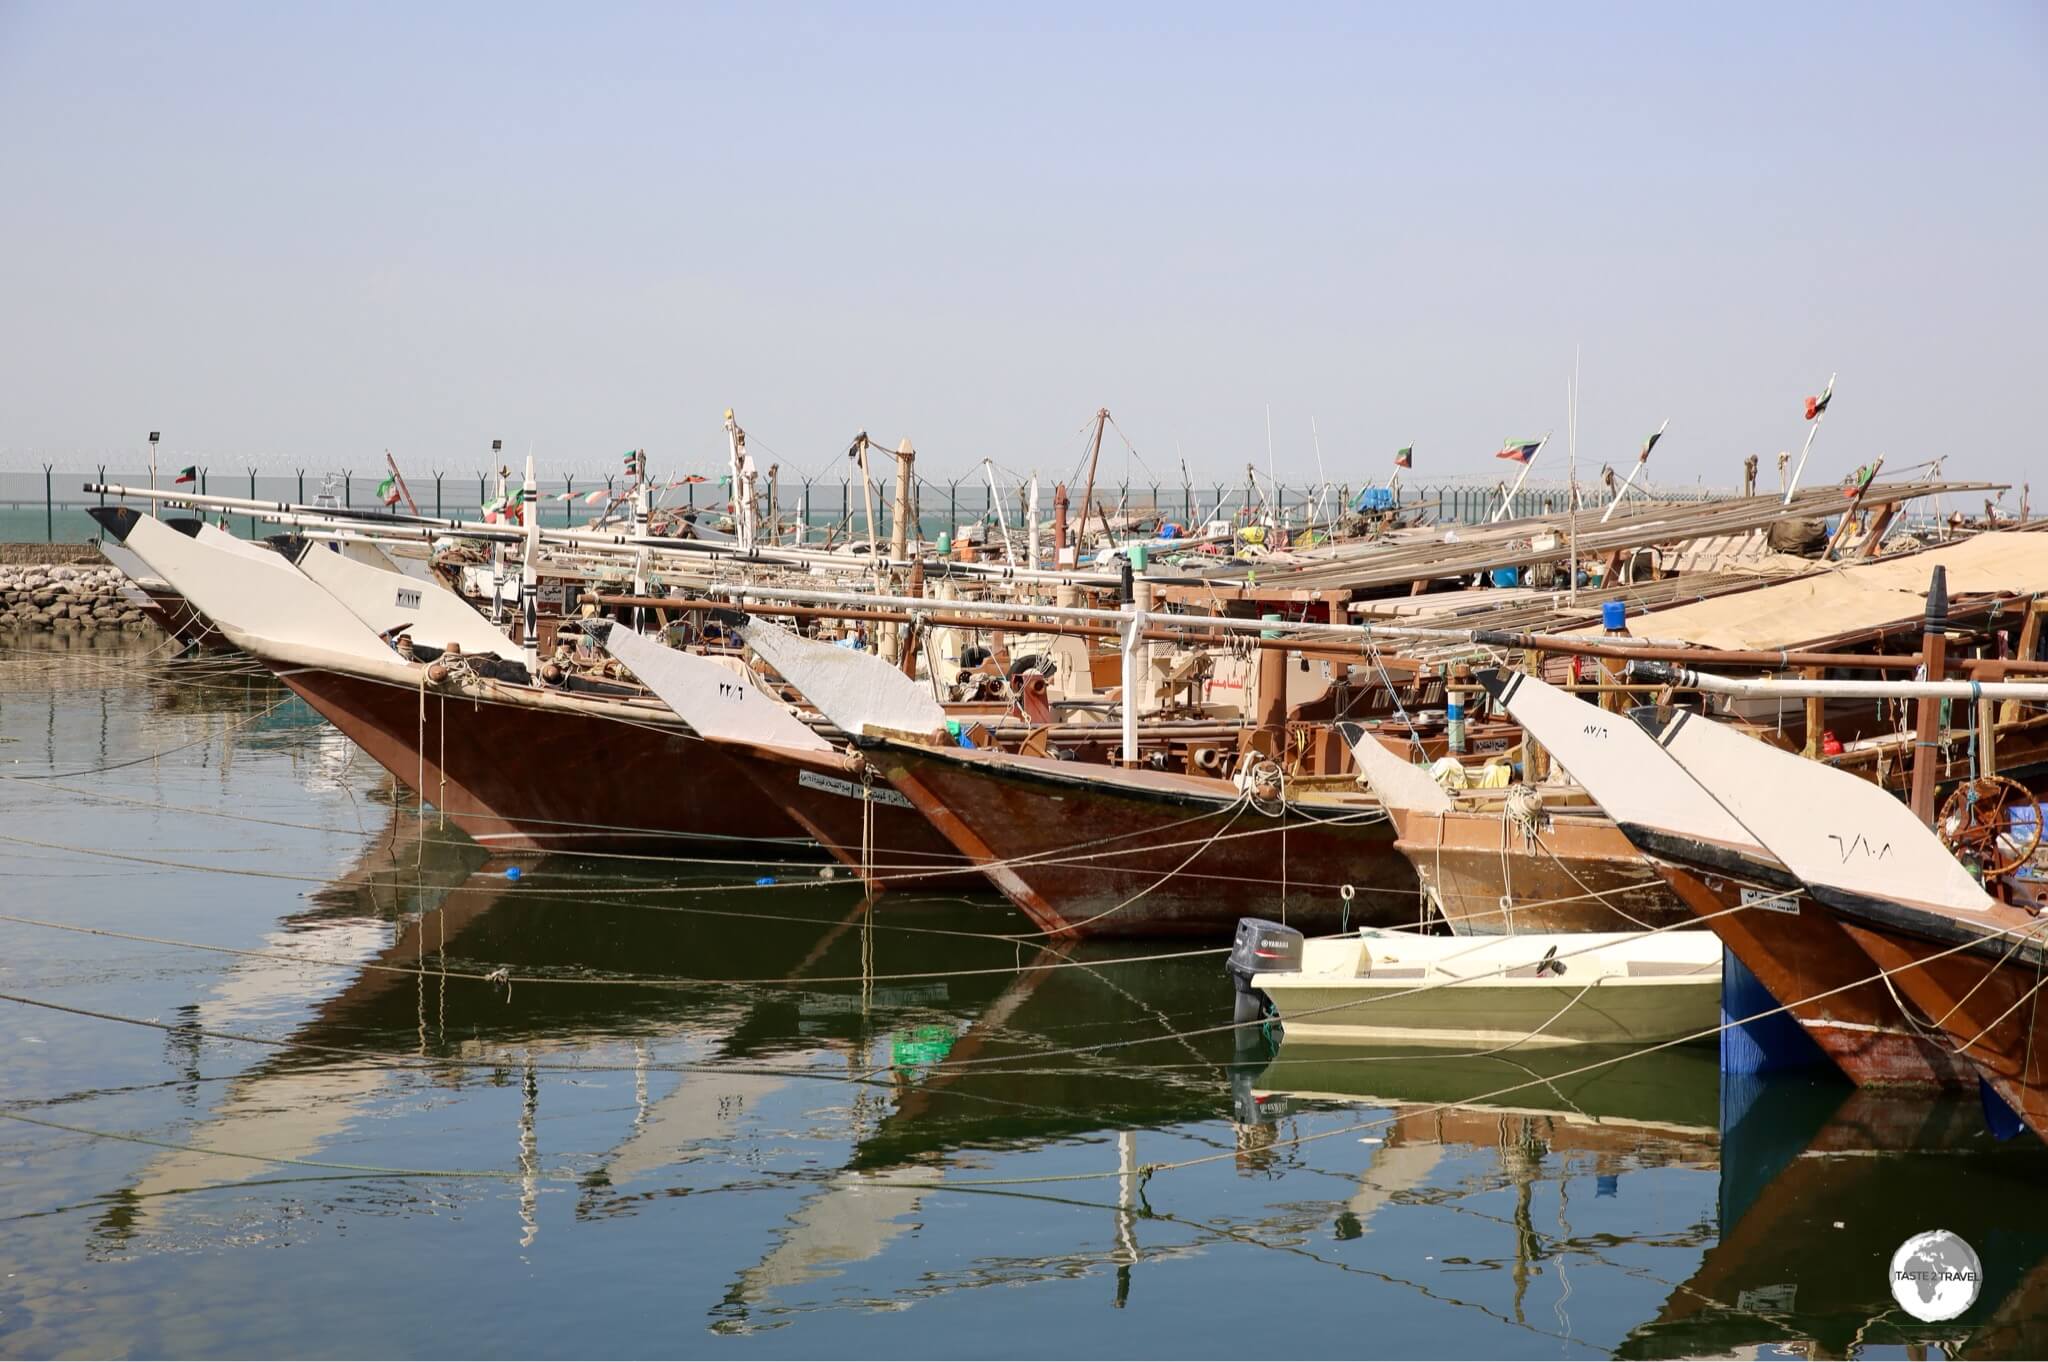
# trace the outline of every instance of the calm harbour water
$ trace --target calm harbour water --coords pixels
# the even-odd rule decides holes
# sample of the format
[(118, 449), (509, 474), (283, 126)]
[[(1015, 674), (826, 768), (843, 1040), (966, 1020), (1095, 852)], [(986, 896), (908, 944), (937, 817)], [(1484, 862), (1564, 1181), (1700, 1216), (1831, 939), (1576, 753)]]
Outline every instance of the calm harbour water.
[[(2039, 1355), (2048, 1345), (2048, 1154), (2031, 1137), (1994, 1141), (1975, 1103), (1875, 1097), (1823, 1080), (1722, 1084), (1712, 1050), (1671, 1052), (1567, 1077), (1585, 1051), (1465, 1058), (1239, 1046), (1221, 1031), (1231, 1004), (1218, 953), (1159, 958), (1173, 947), (1041, 952), (1000, 900), (861, 895), (808, 864), (753, 868), (637, 859), (506, 861), (418, 814), (364, 756), (245, 662), (166, 659), (156, 641), (0, 638), (0, 916), (0, 955), (0, 1354), (46, 1355), (1502, 1355), (1540, 1357)], [(1884, 1269), (1906, 1235), (1941, 1226), (1974, 1244), (1987, 1276), (1979, 1303), (1954, 1323), (1919, 1325), (1892, 1304)]]

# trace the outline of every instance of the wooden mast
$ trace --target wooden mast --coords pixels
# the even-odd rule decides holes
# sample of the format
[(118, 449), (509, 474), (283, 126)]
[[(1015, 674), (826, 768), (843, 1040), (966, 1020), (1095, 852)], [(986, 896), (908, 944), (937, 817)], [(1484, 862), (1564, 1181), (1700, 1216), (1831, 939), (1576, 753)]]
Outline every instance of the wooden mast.
[[(1098, 410), (1081, 505), (1081, 538), (1085, 539), (1086, 526), (1090, 507), (1093, 502), (1092, 496), (1105, 428), (1111, 415), (1104, 406)], [(1108, 529), (1105, 517), (1105, 534)]]
[[(1917, 703), (1909, 804), (1915, 816), (1925, 825), (1933, 825), (1939, 756), (1939, 728), (1942, 700), (1924, 695)], [(1923, 627), (1923, 675), (1929, 681), (1941, 680), (1945, 669), (1946, 633), (1948, 606), (1945, 567), (1936, 564), (1931, 575)]]

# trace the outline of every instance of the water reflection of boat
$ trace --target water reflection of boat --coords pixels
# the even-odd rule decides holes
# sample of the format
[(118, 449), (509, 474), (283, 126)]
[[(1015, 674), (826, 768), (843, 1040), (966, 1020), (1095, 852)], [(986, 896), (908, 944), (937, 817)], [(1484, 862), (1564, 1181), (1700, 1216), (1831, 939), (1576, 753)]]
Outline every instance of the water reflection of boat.
[(1530, 1048), (1495, 1054), (1448, 1055), (1427, 1049), (1294, 1047), (1283, 1044), (1277, 1057), (1254, 1075), (1247, 1071), (1241, 1081), (1240, 1119), (1247, 1119), (1246, 1097), (1262, 1110), (1280, 1102), (1338, 1101), (1394, 1109), (1397, 1129), (1416, 1121), (1453, 1139), (1461, 1130), (1492, 1130), (1503, 1113), (1544, 1117), (1557, 1147), (1608, 1152), (1638, 1148), (1646, 1138), (1670, 1141), (1693, 1157), (1711, 1158), (1718, 1141), (1719, 1057), (1701, 1047), (1679, 1046), (1644, 1054), (1612, 1047)]
[[(774, 1100), (811, 1082), (881, 1070), (840, 1105), (862, 1113), (839, 1135), (852, 1139), (849, 1173), (884, 1184), (969, 1146), (998, 1146), (1131, 1120), (1215, 1117), (1223, 1108), (1212, 1084), (1192, 1075), (1122, 1076), (1109, 1064), (1029, 1077), (935, 1068), (940, 1059), (1031, 1057), (1054, 1035), (1110, 1038), (1142, 1025), (1170, 1033), (1166, 1012), (1206, 1013), (1213, 982), (1204, 962), (1181, 961), (1129, 971), (1015, 968), (1065, 959), (980, 935), (991, 924), (985, 903), (933, 908), (900, 899), (885, 916), (852, 885), (819, 885), (802, 896), (803, 914), (763, 916), (681, 888), (657, 893), (593, 862), (551, 859), (529, 864), (520, 882), (506, 881), (483, 849), (407, 811), (393, 810), (390, 824), (348, 870), (283, 921), (264, 943), (276, 956), (244, 958), (185, 1013), (196, 1035), (296, 1018), (280, 1047), (223, 1089), (208, 1120), (182, 1140), (196, 1149), (156, 1157), (129, 1182), (124, 1204), (160, 1191), (240, 1180), (252, 1166), (231, 1152), (327, 1159), (418, 1070), (367, 1066), (350, 1051), (417, 1056), (436, 1086), (453, 1090), (517, 1073), (520, 1055), (581, 1054), (608, 1042), (633, 1053), (603, 1061), (639, 1067), (635, 1115), (585, 1181), (577, 1212), (599, 1216), (634, 1202), (667, 1170), (719, 1149)], [(753, 979), (742, 983), (500, 985), (475, 977), (502, 967), (512, 974)], [(142, 1224), (132, 1206), (108, 1218), (108, 1230)], [(903, 934), (890, 925), (940, 928), (935, 934)], [(471, 1067), (477, 1059), (503, 1057), (504, 1069)], [(646, 1046), (659, 1041), (662, 1062), (646, 1063)], [(1189, 1046), (1181, 1057), (1228, 1058)], [(890, 981), (892, 972), (936, 977)]]
[[(252, 1031), (279, 1013), (301, 1014), (308, 995), (328, 994), (317, 1017), (332, 1018), (361, 1003), (366, 994), (395, 988), (406, 978), (374, 967), (421, 953), (413, 933), (393, 930), (393, 922), (424, 923), (436, 907), (437, 928), (461, 924), (489, 906), (488, 897), (448, 893), (482, 865), (486, 854), (467, 839), (440, 834), (414, 813), (393, 808), (382, 831), (345, 870), (263, 938), (261, 948), (277, 954), (240, 956), (226, 969), (207, 996), (180, 1009), (184, 1030), (171, 1031), (172, 1044), (196, 1053), (206, 1031)], [(163, 1192), (239, 1181), (251, 1175), (250, 1153), (292, 1159), (317, 1158), (389, 1081), (393, 1071), (336, 1058), (280, 1051), (227, 1085), (208, 1119), (183, 1142), (193, 1148), (159, 1154), (140, 1170), (102, 1221), (102, 1231), (118, 1235), (147, 1226)]]
[[(1807, 1356), (1848, 1357), (1873, 1345), (1940, 1346), (1950, 1355), (1977, 1355), (1971, 1335), (1981, 1327), (1999, 1352), (2038, 1356), (2048, 1343), (2048, 1318), (2033, 1308), (2048, 1288), (2041, 1265), (2048, 1250), (2048, 1222), (2016, 1213), (2016, 1207), (2039, 1204), (2038, 1189), (2048, 1178), (2048, 1151), (2025, 1139), (1999, 1145), (1986, 1138), (1982, 1111), (1975, 1101), (1865, 1089), (1849, 1090), (1787, 1081), (1749, 1102), (1732, 1102), (1725, 1142), (1719, 1236), (1691, 1278), (1674, 1289), (1655, 1318), (1635, 1329), (1617, 1350), (1622, 1357), (1730, 1356), (1772, 1343), (1800, 1347)], [(1890, 1257), (1905, 1238), (1937, 1226), (1952, 1230), (1978, 1250), (1985, 1276), (1977, 1305), (1954, 1322), (1921, 1325), (1896, 1307), (1887, 1282)]]

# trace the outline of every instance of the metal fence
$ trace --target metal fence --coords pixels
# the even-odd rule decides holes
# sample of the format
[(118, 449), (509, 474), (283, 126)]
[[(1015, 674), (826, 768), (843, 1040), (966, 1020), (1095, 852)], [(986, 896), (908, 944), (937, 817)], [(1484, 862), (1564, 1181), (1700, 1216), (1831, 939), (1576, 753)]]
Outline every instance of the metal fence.
[[(1276, 520), (1291, 527), (1322, 523), (1347, 515), (1363, 487), (1346, 483), (1293, 487), (1249, 480), (1236, 482), (1098, 484), (1084, 514), (1080, 487), (1071, 487), (1070, 523), (1162, 519), (1190, 528), (1214, 521)], [(148, 485), (150, 473), (106, 467), (62, 471), (52, 467), (32, 472), (0, 472), (0, 541), (80, 542), (98, 533), (86, 510), (111, 498), (81, 491), (86, 482)], [(999, 538), (1003, 523), (1016, 530), (1028, 516), (1029, 494), (1024, 486), (992, 486), (978, 472), (945, 481), (919, 477), (913, 483), (914, 519), (927, 541), (943, 533)], [(179, 490), (307, 505), (328, 497), (331, 504), (360, 511), (382, 508), (378, 490), (384, 471), (329, 473), (198, 466), (194, 482)], [(760, 488), (760, 504), (792, 540), (799, 525), (806, 542), (863, 540), (868, 536), (867, 505), (857, 478), (776, 479)], [(1425, 523), (1472, 524), (1489, 520), (1500, 505), (1504, 486), (1474, 479), (1394, 486), (1391, 497), (1407, 519)], [(567, 474), (539, 481), (541, 523), (575, 527), (623, 511), (624, 477)], [(420, 514), (474, 520), (499, 494), (495, 471), (432, 470), (407, 481)], [(657, 505), (725, 513), (730, 494), (722, 482), (657, 482)], [(1571, 493), (1562, 485), (1530, 485), (1514, 495), (1511, 516), (1565, 514)], [(1635, 490), (1664, 500), (1703, 501), (1736, 495), (1729, 490), (1683, 484)], [(890, 531), (893, 478), (875, 478), (870, 487), (878, 536)], [(271, 531), (253, 516), (235, 514), (228, 528), (253, 537)], [(1580, 486), (1580, 507), (1597, 511), (1606, 504), (1598, 486)], [(1041, 482), (1038, 507), (1041, 518), (1053, 514), (1054, 486)], [(173, 473), (158, 468), (157, 484), (170, 489)]]

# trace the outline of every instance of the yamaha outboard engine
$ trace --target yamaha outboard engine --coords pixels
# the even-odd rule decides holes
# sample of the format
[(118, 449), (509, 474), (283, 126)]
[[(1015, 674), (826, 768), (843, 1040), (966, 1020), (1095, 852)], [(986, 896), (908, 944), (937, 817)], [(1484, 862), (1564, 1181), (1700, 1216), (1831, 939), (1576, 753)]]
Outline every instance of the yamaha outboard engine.
[(1293, 972), (1302, 969), (1304, 937), (1302, 931), (1268, 920), (1247, 917), (1240, 919), (1225, 969), (1235, 985), (1234, 1021), (1239, 1024), (1255, 1021), (1271, 1012), (1270, 1000), (1264, 992), (1256, 987), (1256, 975), (1266, 972)]

